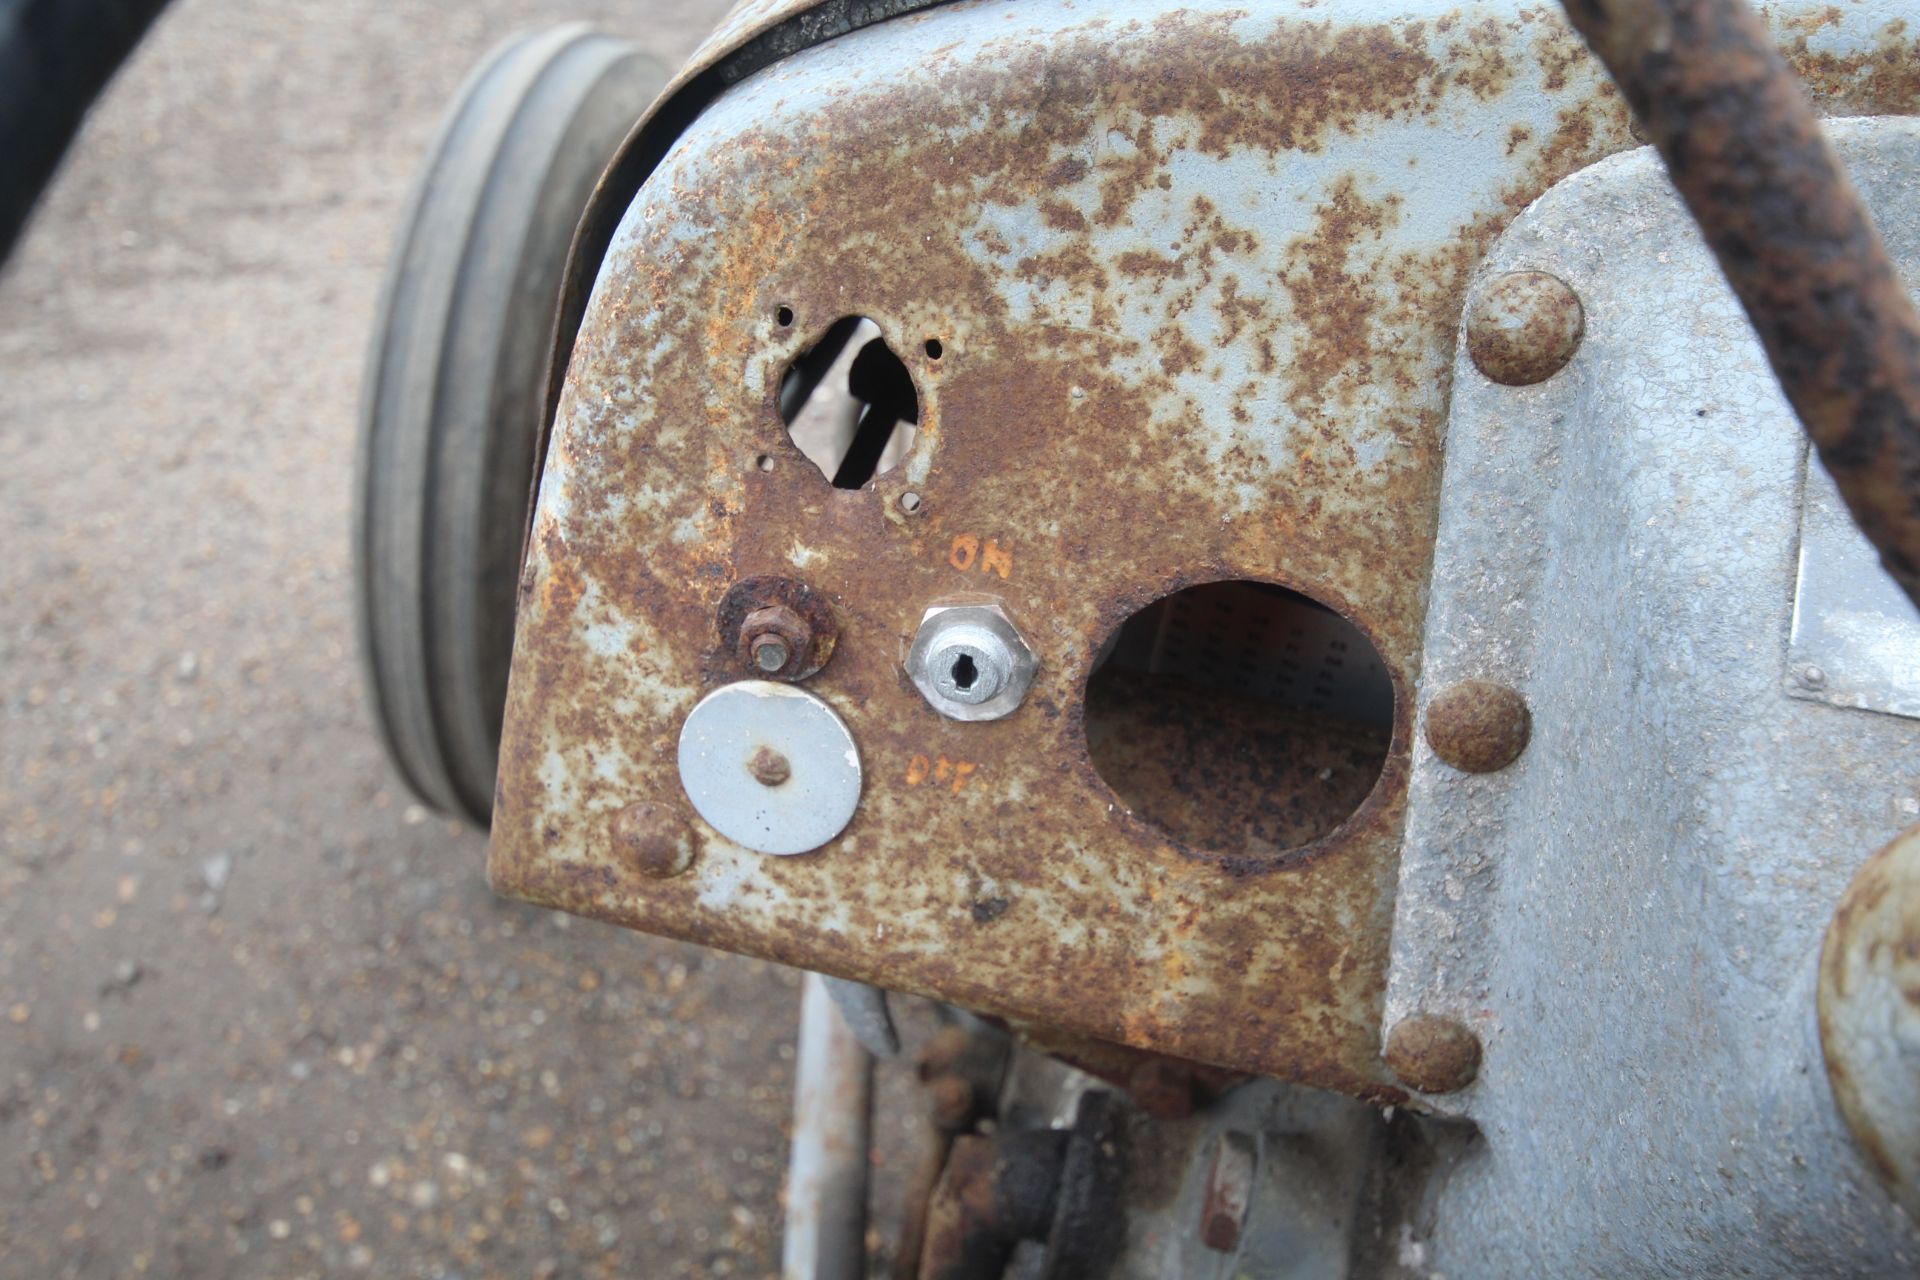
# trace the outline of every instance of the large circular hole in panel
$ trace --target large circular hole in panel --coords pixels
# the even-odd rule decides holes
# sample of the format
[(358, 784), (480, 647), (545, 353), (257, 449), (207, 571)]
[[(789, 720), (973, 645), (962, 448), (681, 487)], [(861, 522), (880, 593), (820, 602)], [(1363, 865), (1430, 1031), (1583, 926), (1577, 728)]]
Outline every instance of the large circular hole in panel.
[(1128, 618), (1104, 649), (1086, 688), (1085, 727), (1091, 759), (1104, 781), (1136, 817), (1154, 824), (1189, 848), (1231, 859), (1263, 860), (1302, 847), (1333, 831), (1360, 807), (1384, 768), (1391, 741), (1394, 700), (1392, 681), (1372, 641), (1342, 616), (1298, 592), (1258, 581), (1223, 581), (1192, 587), (1154, 602)]

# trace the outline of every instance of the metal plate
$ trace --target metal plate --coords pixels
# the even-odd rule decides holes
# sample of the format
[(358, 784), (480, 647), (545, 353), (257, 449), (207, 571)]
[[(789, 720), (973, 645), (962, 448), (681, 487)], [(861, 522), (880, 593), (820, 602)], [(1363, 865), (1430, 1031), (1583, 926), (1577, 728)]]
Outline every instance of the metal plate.
[(1883, 566), (1871, 545), (1854, 524), (1833, 483), (1816, 456), (1809, 454), (1791, 635), (1785, 679), (1788, 693), (1834, 705), (1920, 718), (1920, 614)]
[[(797, 53), (724, 94), (686, 131), (625, 217), (589, 310), (556, 423), (523, 590), (490, 874), (502, 890), (547, 904), (1104, 1038), (1387, 1099), (1404, 1096), (1379, 1064), (1379, 1025), (1456, 321), (1473, 264), (1514, 213), (1564, 175), (1633, 144), (1622, 105), (1558, 16), (1516, 5), (1108, 4), (990, 0), (903, 16)], [(1209, 856), (1127, 811), (1088, 761), (1081, 695), (1097, 654), (1124, 617), (1184, 585), (1228, 578), (1281, 583), (1338, 609), (1373, 641), (1396, 695), (1390, 755), (1373, 791), (1345, 826), (1287, 857), (1241, 862)], [(828, 855), (788, 861), (715, 850), (676, 881), (643, 882), (609, 851), (606, 823), (627, 804), (679, 793), (672, 735), (689, 707), (738, 669), (713, 643), (713, 612), (731, 583), (762, 572), (801, 577), (829, 597), (844, 620), (841, 648), (814, 684), (846, 715), (869, 771), (863, 807)], [(922, 427), (903, 465), (864, 491), (834, 491), (788, 442), (776, 401), (785, 368), (844, 315), (872, 317), (916, 379)], [(986, 725), (943, 722), (904, 681), (900, 663), (927, 604), (978, 591), (999, 597), (1040, 654), (1040, 674), (1019, 712)], [(1817, 28), (1828, 100), (1886, 96), (1875, 13), (1859, 9)], [(1920, 64), (1903, 37), (1894, 66)]]
[(777, 682), (750, 680), (725, 686), (704, 697), (686, 718), (678, 742), (679, 775), (686, 794), (702, 818), (725, 838), (760, 854), (791, 855), (812, 852), (840, 835), (856, 810), (862, 790), (862, 771), (857, 747), (843, 720), (827, 703), (803, 689)]

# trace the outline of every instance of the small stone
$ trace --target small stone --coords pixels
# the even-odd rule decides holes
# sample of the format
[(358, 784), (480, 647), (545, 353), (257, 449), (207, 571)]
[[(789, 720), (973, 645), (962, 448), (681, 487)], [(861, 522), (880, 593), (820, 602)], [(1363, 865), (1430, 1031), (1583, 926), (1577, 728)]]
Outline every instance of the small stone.
[(209, 891), (215, 894), (222, 892), (229, 879), (235, 864), (235, 857), (230, 853), (223, 853), (203, 861), (201, 870), (203, 882)]

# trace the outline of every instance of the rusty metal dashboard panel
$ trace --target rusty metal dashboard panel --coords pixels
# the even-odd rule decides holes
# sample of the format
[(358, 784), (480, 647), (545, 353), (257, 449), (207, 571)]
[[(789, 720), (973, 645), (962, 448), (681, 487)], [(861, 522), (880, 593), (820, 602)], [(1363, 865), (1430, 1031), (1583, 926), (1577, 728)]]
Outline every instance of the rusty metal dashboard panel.
[[(500, 891), (604, 920), (919, 993), (1076, 1034), (1390, 1101), (1405, 1096), (1380, 1062), (1380, 1026), (1448, 406), (1463, 294), (1484, 250), (1526, 204), (1566, 175), (1636, 144), (1618, 95), (1555, 10), (1509, 5), (1034, 3), (946, 4), (802, 49), (729, 90), (687, 127), (625, 213), (586, 310), (555, 421), (524, 571), (489, 868)], [(1289, 588), (1344, 617), (1373, 647), (1392, 690), (1382, 767), (1349, 817), (1307, 843), (1222, 844), (1147, 816), (1112, 790), (1089, 753), (1086, 686), (1127, 617), (1184, 587), (1230, 580)], [(816, 852), (771, 858), (722, 837), (693, 812), (675, 763), (681, 725), (703, 697), (750, 674), (718, 619), (741, 582), (795, 581), (831, 605), (838, 641), (805, 685), (845, 721), (865, 783), (850, 825)], [(904, 459), (859, 488), (834, 488), (783, 425), (782, 380), (839, 322), (871, 319), (910, 376), (919, 417)], [(988, 599), (1018, 626), (1039, 665), (1019, 709), (986, 723), (943, 718), (907, 677), (908, 652), (929, 605)], [(1776, 9), (1774, 27), (1829, 112), (1907, 112), (1920, 85), (1920, 54), (1890, 10)], [(1272, 781), (1242, 758), (1175, 776), (1203, 809)], [(1193, 700), (1155, 705), (1142, 750), (1177, 739)], [(1273, 730), (1271, 755), (1307, 758), (1309, 745)]]

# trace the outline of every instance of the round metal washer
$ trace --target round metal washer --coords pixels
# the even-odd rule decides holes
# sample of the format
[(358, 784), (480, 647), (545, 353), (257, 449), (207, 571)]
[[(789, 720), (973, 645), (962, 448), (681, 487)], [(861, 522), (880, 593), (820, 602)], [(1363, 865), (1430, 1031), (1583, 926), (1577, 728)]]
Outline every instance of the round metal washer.
[[(856, 744), (844, 721), (823, 699), (803, 689), (774, 681), (746, 680), (720, 688), (703, 699), (688, 716), (679, 738), (678, 761), (683, 789), (701, 817), (724, 837), (757, 852), (783, 856), (811, 852), (838, 836), (850, 822), (861, 796), (863, 776)], [(766, 767), (774, 756), (785, 763), (786, 769)], [(782, 779), (770, 786), (763, 777)]]

